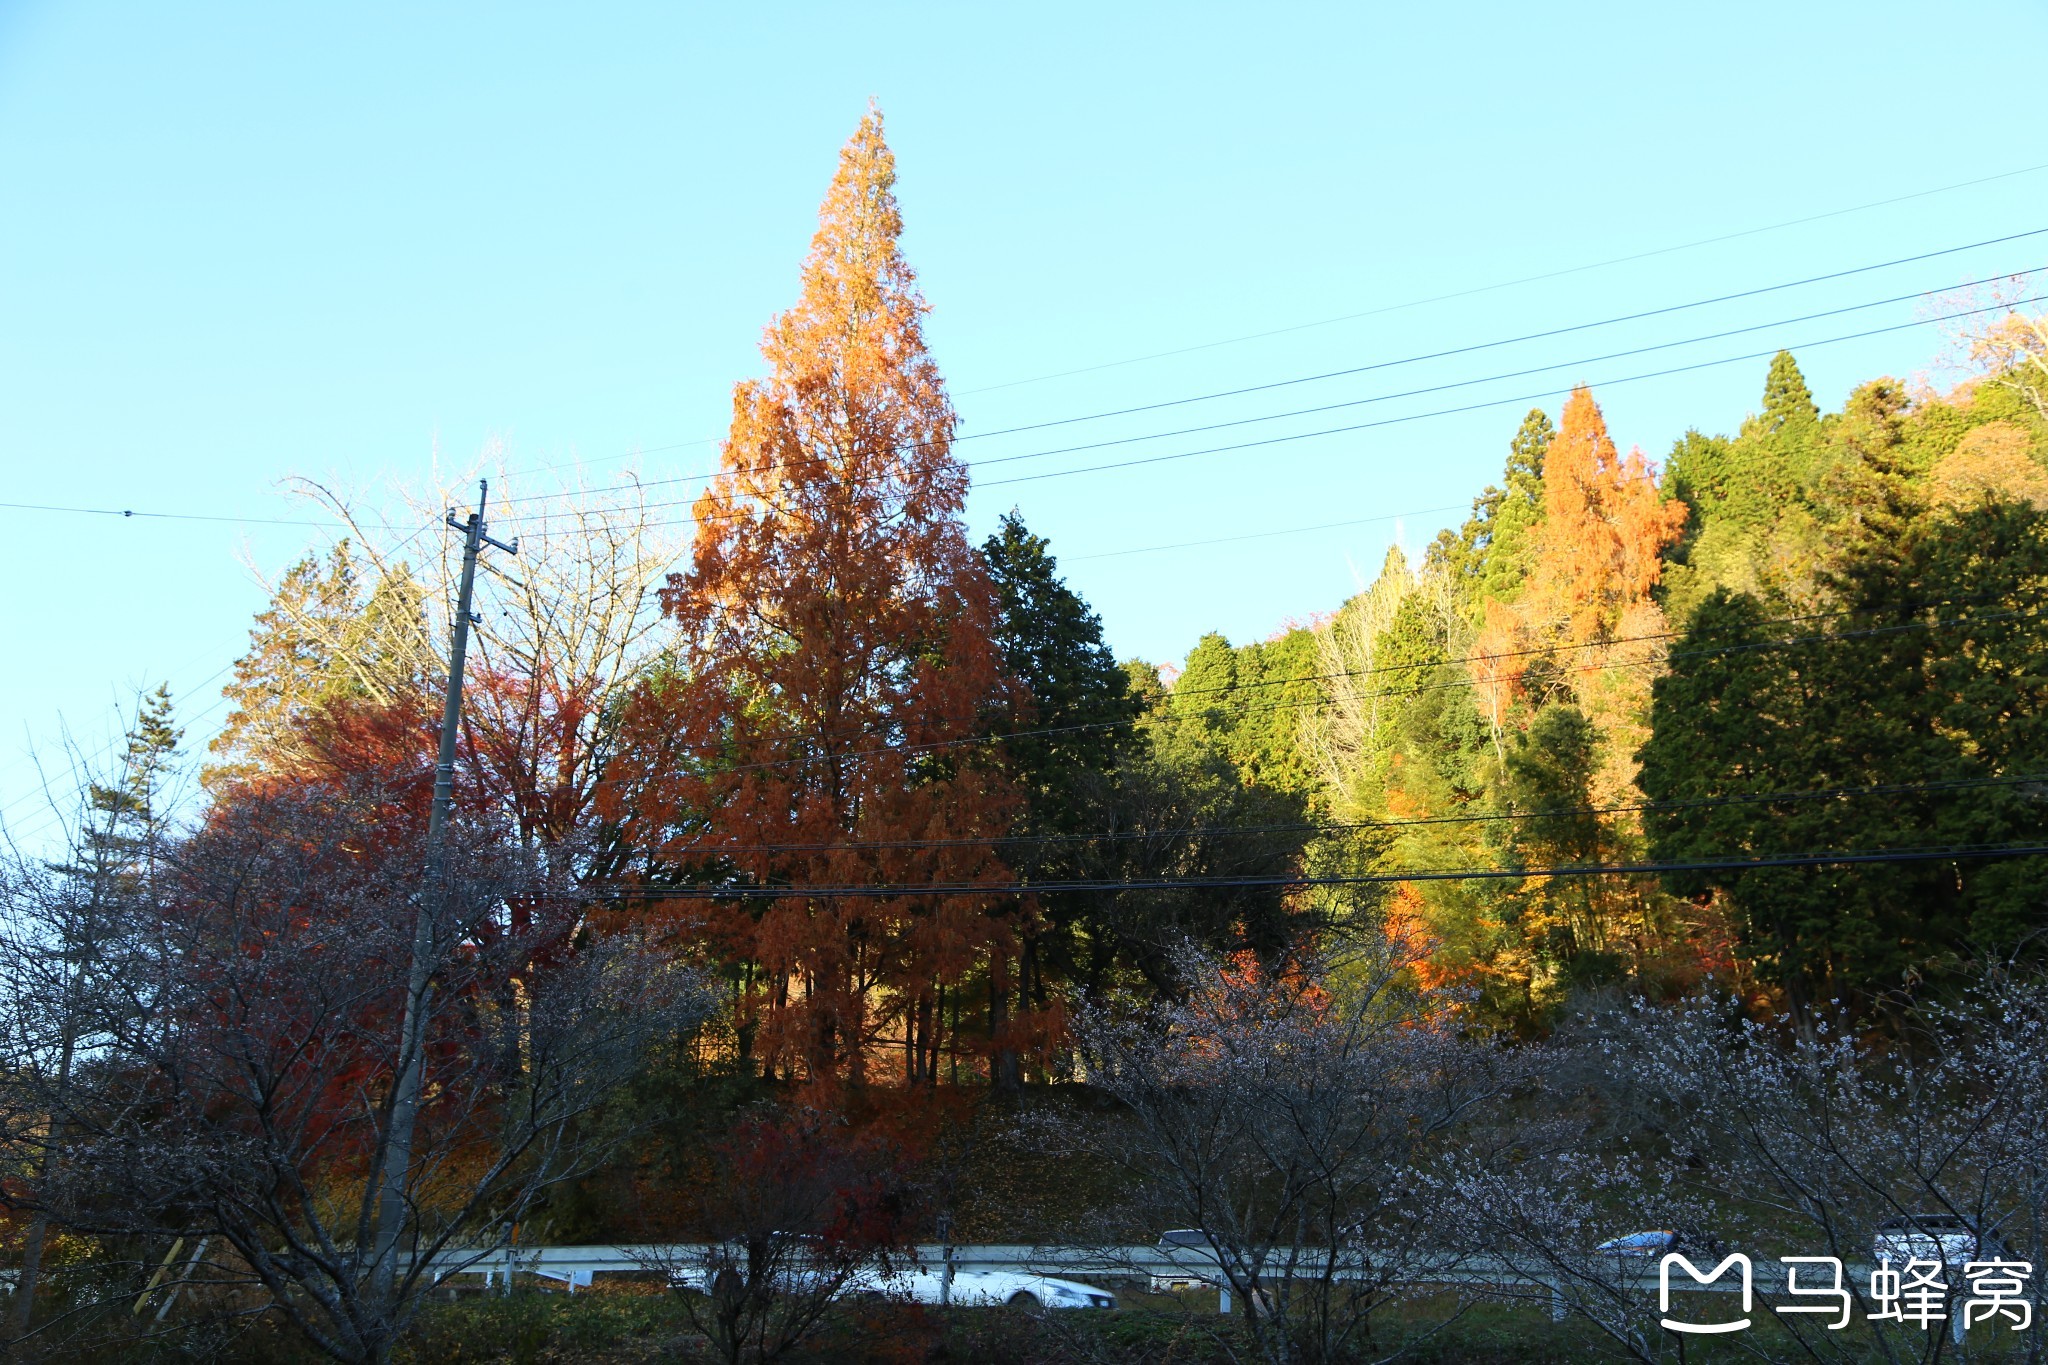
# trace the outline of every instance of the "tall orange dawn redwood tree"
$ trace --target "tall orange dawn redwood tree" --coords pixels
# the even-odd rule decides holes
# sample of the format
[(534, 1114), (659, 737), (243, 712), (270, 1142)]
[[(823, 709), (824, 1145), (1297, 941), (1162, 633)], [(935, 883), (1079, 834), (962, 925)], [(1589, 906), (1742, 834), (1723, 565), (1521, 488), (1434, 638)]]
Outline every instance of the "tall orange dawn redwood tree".
[(1553, 658), (1568, 670), (1569, 692), (1600, 734), (1599, 765), (1590, 790), (1596, 804), (1627, 804), (1637, 799), (1635, 752), (1648, 737), (1649, 683), (1662, 666), (1667, 621), (1652, 592), (1661, 577), (1664, 550), (1679, 537), (1689, 513), (1683, 501), (1662, 498), (1655, 470), (1637, 448), (1621, 457), (1590, 392), (1582, 386), (1571, 393), (1546, 456), (1544, 472), (1544, 518), (1529, 586), (1520, 605), (1538, 644), (1563, 649)]
[[(1680, 533), (1688, 514), (1685, 503), (1662, 499), (1654, 470), (1637, 449), (1621, 457), (1599, 407), (1586, 387), (1573, 389), (1543, 460), (1543, 510), (1528, 581), (1513, 604), (1487, 598), (1469, 666), (1480, 707), (1498, 747), (1516, 699), (1574, 701), (1600, 722), (1646, 719), (1647, 673), (1657, 646), (1642, 639), (1665, 631), (1662, 613), (1651, 593), (1661, 577), (1663, 552)], [(1632, 753), (1646, 733), (1631, 743), (1607, 744), (1623, 786), (1633, 781)], [(1603, 735), (1614, 738), (1615, 725), (1602, 725)]]
[[(929, 1082), (962, 1045), (950, 1028), (992, 1025), (996, 1013), (959, 998), (968, 978), (1000, 981), (1013, 938), (995, 896), (971, 888), (1009, 879), (987, 843), (1003, 834), (1014, 801), (989, 748), (972, 743), (1009, 689), (993, 635), (993, 599), (960, 517), (969, 481), (950, 451), (956, 418), (921, 333), (926, 305), (900, 252), (894, 161), (872, 107), (844, 149), (803, 269), (800, 301), (765, 330), (766, 378), (737, 383), (721, 472), (696, 503), (692, 567), (670, 577), (661, 601), (682, 637), (677, 670), (642, 692), (626, 752), (670, 757), (611, 789), (614, 814), (659, 854), (656, 873), (797, 891), (784, 897), (681, 902), (684, 928), (705, 934), (734, 964), (740, 1045), (776, 1072), (822, 1082), (895, 1074)], [(967, 890), (879, 895), (802, 894), (802, 888), (939, 885)]]
[[(1663, 550), (1679, 535), (1687, 515), (1685, 503), (1662, 498), (1654, 469), (1637, 449), (1622, 457), (1589, 390), (1580, 386), (1568, 398), (1543, 464), (1543, 515), (1528, 584), (1512, 611), (1489, 617), (1491, 650), (1512, 643), (1533, 651), (1502, 661), (1540, 709), (1521, 712), (1537, 751), (1508, 754), (1510, 775), (1519, 765), (1526, 798), (1557, 807), (1638, 804), (1636, 752), (1648, 737), (1649, 682), (1662, 667), (1664, 618), (1652, 592), (1661, 577)], [(1669, 938), (1653, 879), (1617, 875), (1531, 882), (1522, 921), (1527, 931), (1563, 924), (1579, 950), (1627, 953), (1640, 968)], [(1538, 860), (1627, 861), (1640, 853), (1640, 820), (1624, 814), (1606, 816), (1533, 851)], [(1577, 750), (1566, 740), (1577, 731), (1592, 742)]]

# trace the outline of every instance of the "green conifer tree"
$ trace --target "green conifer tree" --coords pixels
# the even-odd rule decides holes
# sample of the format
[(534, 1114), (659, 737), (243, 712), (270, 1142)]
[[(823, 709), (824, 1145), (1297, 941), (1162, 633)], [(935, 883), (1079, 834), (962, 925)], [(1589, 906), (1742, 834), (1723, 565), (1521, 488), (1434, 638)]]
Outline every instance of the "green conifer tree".
[(164, 784), (178, 755), (184, 731), (175, 724), (173, 700), (166, 683), (140, 700), (134, 724), (127, 734), (120, 770), (107, 781), (87, 782), (86, 817), (80, 834), (78, 858), (68, 870), (97, 884), (129, 886), (151, 870), (166, 818)]
[(1535, 532), (1543, 515), (1543, 463), (1555, 430), (1542, 409), (1531, 409), (1513, 438), (1501, 485), (1488, 485), (1474, 502), (1472, 515), (1455, 536), (1443, 531), (1427, 555), (1442, 564), (1458, 584), (1475, 621), (1485, 598), (1514, 601), (1533, 564)]
[[(1677, 863), (1858, 851), (2039, 845), (2048, 832), (2048, 815), (2028, 791), (2048, 729), (2048, 683), (2024, 660), (2039, 650), (2035, 618), (2002, 605), (2035, 600), (2048, 582), (2048, 518), (2024, 505), (1992, 502), (1948, 517), (1910, 517), (1893, 480), (1877, 471), (1868, 481), (1864, 519), (1837, 528), (1847, 547), (1827, 578), (1843, 612), (1820, 623), (1782, 620), (1756, 595), (1717, 592), (1701, 603), (1654, 692), (1651, 738), (1640, 752), (1642, 790), (1656, 806), (1644, 816), (1653, 859)], [(2039, 889), (2047, 859), (1982, 859), (1735, 868), (1666, 873), (1668, 889), (1691, 899), (1718, 892), (1736, 913), (1744, 951), (1761, 979), (1780, 986), (1795, 1011), (1834, 999), (1858, 1000), (2036, 949), (2045, 919)], [(1800, 794), (1829, 791), (1842, 796), (1820, 801)]]
[(1189, 652), (1167, 698), (1167, 708), (1189, 732), (1197, 731), (1226, 745), (1237, 728), (1245, 702), (1239, 691), (1240, 654), (1223, 634), (1213, 631), (1204, 634)]
[(1512, 441), (1504, 478), (1503, 495), (1495, 515), (1480, 586), (1485, 595), (1506, 601), (1516, 598), (1534, 563), (1535, 532), (1543, 516), (1543, 463), (1555, 430), (1546, 414), (1539, 408), (1530, 410)]
[(1510, 446), (1510, 456), (1506, 470), (1506, 483), (1510, 493), (1519, 493), (1540, 503), (1544, 459), (1554, 434), (1554, 426), (1542, 408), (1533, 408), (1526, 415)]
[(1028, 825), (1045, 826), (1074, 805), (1074, 788), (1091, 774), (1108, 773), (1130, 744), (1139, 704), (1131, 694), (1130, 678), (1103, 641), (1100, 617), (1061, 579), (1045, 538), (1032, 533), (1013, 509), (982, 548), (1000, 613), (997, 637), (1009, 673), (1029, 689), (1030, 719), (1004, 748), (1028, 795)]
[(1782, 350), (1773, 357), (1766, 380), (1762, 418), (1765, 430), (1773, 434), (1812, 425), (1818, 420), (1819, 410), (1792, 354)]
[(324, 562), (309, 554), (282, 575), (267, 609), (255, 617), (247, 652), (235, 664), (233, 678), (222, 691), (234, 707), (208, 749), (214, 758), (200, 780), (215, 791), (260, 773), (290, 770), (302, 749), (301, 725), (308, 717), (337, 702), (363, 699), (382, 705), (423, 686), (422, 669), (440, 657), (426, 637), (423, 589), (402, 562), (388, 574), (366, 573), (348, 539), (334, 544)]

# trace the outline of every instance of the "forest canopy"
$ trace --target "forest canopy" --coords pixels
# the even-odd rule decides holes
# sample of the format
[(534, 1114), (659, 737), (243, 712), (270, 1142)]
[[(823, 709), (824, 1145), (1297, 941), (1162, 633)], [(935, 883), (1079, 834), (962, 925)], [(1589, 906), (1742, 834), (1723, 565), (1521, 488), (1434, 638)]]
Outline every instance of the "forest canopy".
[[(1335, 933), (1388, 932), (1415, 946), (1424, 985), (1469, 992), (1487, 1027), (1539, 1034), (1573, 993), (1620, 986), (1657, 995), (1717, 980), (1765, 1004), (1874, 996), (2030, 945), (2042, 923), (2036, 860), (2014, 854), (2042, 837), (2032, 725), (2042, 700), (2031, 640), (2048, 492), (2041, 329), (2021, 314), (1993, 318), (1966, 340), (1976, 376), (1943, 394), (1880, 376), (1825, 411), (1789, 351), (1765, 365), (1755, 410), (1728, 432), (1688, 431), (1658, 460), (1617, 438), (1591, 389), (1521, 417), (1469, 517), (1413, 555), (1395, 548), (1364, 590), (1260, 641), (1205, 635), (1171, 665), (1116, 659), (1050, 543), (1015, 509), (978, 545), (966, 530), (967, 471), (951, 450), (958, 420), (923, 332), (927, 302), (901, 249), (895, 161), (873, 111), (844, 150), (791, 306), (765, 332), (762, 377), (738, 382), (720, 469), (696, 501), (688, 547), (659, 541), (637, 494), (564, 494), (517, 620), (478, 626), (490, 663), (470, 680), (457, 789), (567, 860), (607, 925), (651, 928), (729, 984), (726, 1046), (765, 1075), (822, 1082), (975, 1080), (1001, 1088), (1065, 1074), (1071, 1012), (1119, 989), (1172, 998), (1181, 945), (1268, 958)], [(207, 783), (218, 803), (271, 781), (422, 755), (440, 684), (436, 606), (450, 570), (358, 536), (287, 571), (238, 665)]]

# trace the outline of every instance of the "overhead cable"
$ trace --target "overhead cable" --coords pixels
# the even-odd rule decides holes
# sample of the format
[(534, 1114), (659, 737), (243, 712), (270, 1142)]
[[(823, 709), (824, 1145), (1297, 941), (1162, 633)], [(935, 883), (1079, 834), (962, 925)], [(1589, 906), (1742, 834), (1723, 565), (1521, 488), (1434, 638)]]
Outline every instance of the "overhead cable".
[(733, 884), (713, 886), (650, 886), (584, 891), (585, 898), (636, 901), (782, 899), (890, 899), (914, 896), (996, 896), (1088, 892), (1291, 889), (1395, 884), (1407, 882), (1495, 880), (1742, 871), (1783, 868), (1926, 862), (1961, 862), (2048, 855), (2048, 843), (2010, 843), (1889, 849), (1798, 852), (1742, 858), (1450, 868), (1406, 868), (1377, 873), (1341, 875), (1293, 874), (1137, 879), (1074, 879), (1037, 882), (950, 882), (800, 886)]

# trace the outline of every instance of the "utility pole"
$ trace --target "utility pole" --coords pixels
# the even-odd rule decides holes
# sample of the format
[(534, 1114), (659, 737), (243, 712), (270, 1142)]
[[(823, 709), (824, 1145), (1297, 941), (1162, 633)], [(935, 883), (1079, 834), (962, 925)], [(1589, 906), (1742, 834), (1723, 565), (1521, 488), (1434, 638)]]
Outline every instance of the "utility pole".
[(427, 838), (426, 884), (417, 900), (415, 931), (404, 1008), (397, 1072), (379, 1179), (373, 1282), (376, 1298), (387, 1303), (395, 1281), (397, 1242), (404, 1220), (407, 1178), (424, 1076), (424, 1037), (427, 1009), (437, 951), (435, 935), (448, 894), (443, 842), (452, 796), (464, 667), (470, 626), (477, 620), (472, 611), (473, 584), (479, 553), (485, 544), (516, 556), (519, 542), (503, 543), (486, 534), (484, 516), (489, 484), (480, 479), (478, 508), (461, 522), (451, 510), (445, 515), (448, 527), (464, 533), (464, 550), (452, 639)]

